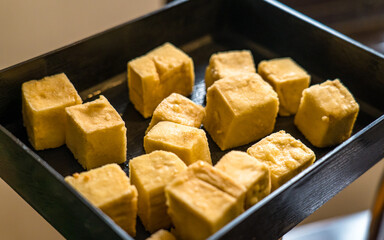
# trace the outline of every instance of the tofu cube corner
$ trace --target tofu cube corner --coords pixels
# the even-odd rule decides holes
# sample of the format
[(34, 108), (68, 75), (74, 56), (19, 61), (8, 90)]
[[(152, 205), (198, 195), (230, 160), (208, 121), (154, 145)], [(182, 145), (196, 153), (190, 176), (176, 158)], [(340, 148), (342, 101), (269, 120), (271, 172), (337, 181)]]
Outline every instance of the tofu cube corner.
[(225, 150), (246, 144), (264, 137), (272, 132), (274, 128), (279, 107), (279, 103), (277, 95), (270, 85), (261, 78), (257, 73), (252, 74), (244, 74), (228, 77), (217, 81), (209, 88), (207, 92), (206, 116), (203, 122), (204, 127), (221, 150)]
[(258, 202), (266, 196), (271, 192), (271, 176), (269, 168), (264, 164), (248, 154), (244, 152), (238, 151), (231, 151), (224, 155), (217, 163), (214, 167), (221, 170), (227, 174), (231, 177), (238, 183), (243, 185), (247, 190), (245, 198), (245, 207), (246, 209), (252, 206)]
[(162, 150), (175, 153), (176, 155), (188, 165), (200, 160), (204, 161), (212, 165), (212, 162), (206, 134), (204, 130), (167, 121), (161, 121), (152, 128), (144, 137), (144, 148), (146, 153), (150, 153), (156, 150)]
[(86, 169), (92, 169), (110, 163), (122, 163), (126, 161), (127, 140), (125, 123), (117, 112), (105, 97), (101, 95), (99, 99), (80, 105), (65, 108), (67, 121), (66, 132), (66, 144), (80, 164)]
[(166, 43), (149, 52), (145, 55), (132, 60), (127, 63), (129, 97), (135, 108), (145, 118), (152, 116), (154, 110), (161, 101), (172, 93), (178, 93), (182, 95), (187, 96), (191, 94), (193, 88), (195, 75), (194, 74), (194, 67), (192, 58), (170, 43)]
[(331, 81), (329, 80), (321, 84), (314, 85), (304, 91), (298, 111), (295, 116), (294, 123), (307, 139), (316, 147), (326, 147), (339, 144), (348, 139), (351, 135), (359, 110), (359, 106), (347, 88), (337, 79)]
[(183, 161), (173, 153), (164, 151), (155, 151), (149, 154), (145, 154), (134, 158), (129, 161), (129, 167), (131, 184), (135, 185), (138, 191), (138, 214), (146, 230), (152, 233), (160, 229), (169, 229), (172, 225), (171, 220), (167, 213), (167, 208), (164, 190), (166, 185), (174, 179), (179, 174), (188, 168)]
[(205, 82), (207, 90), (215, 81), (220, 79), (234, 75), (237, 75), (243, 73), (256, 73), (255, 65), (253, 59), (252, 53), (248, 50), (232, 50), (234, 51), (220, 52), (216, 53), (211, 56), (209, 61), (209, 65), (206, 69), (205, 76)]
[(310, 81), (310, 75), (291, 58), (276, 58), (278, 59), (265, 60), (260, 62), (258, 66), (258, 72), (263, 78), (266, 81), (274, 88), (278, 95), (280, 104), (279, 111), (279, 116), (288, 116), (296, 114), (299, 106), (302, 93), (304, 89), (308, 88)]
[(245, 188), (237, 183), (222, 171), (213, 167), (207, 163), (202, 161), (198, 161), (190, 165), (187, 170), (182, 173), (166, 186), (165, 190), (169, 214), (175, 227), (176, 235), (182, 239), (205, 239), (214, 233), (226, 224), (235, 218), (244, 211), (244, 200)]
[(205, 108), (193, 102), (189, 99), (177, 93), (172, 93), (159, 104), (156, 108), (154, 112), (150, 123), (146, 131), (146, 133), (156, 124), (161, 121), (169, 121), (192, 127), (200, 128), (200, 127), (205, 116)]
[(131, 185), (129, 179), (124, 171), (116, 164), (107, 164), (105, 166), (80, 173), (76, 173), (71, 176), (65, 177), (65, 181), (71, 185), (75, 189), (94, 206), (99, 208), (124, 230), (132, 236), (136, 235), (137, 202), (138, 198), (138, 194), (135, 186)]
[(29, 140), (34, 149), (39, 150), (58, 147), (65, 144), (65, 128), (66, 124), (65, 111), (66, 107), (83, 103), (81, 99), (73, 85), (64, 73), (46, 77), (40, 80), (32, 80), (22, 84), (22, 107), (23, 123), (26, 128)]
[(315, 162), (316, 157), (313, 151), (302, 143), (301, 141), (296, 139), (284, 131), (279, 131), (264, 138), (247, 149), (247, 153), (266, 165), (268, 166), (271, 172), (271, 181), (272, 191), (276, 190), (279, 187)]

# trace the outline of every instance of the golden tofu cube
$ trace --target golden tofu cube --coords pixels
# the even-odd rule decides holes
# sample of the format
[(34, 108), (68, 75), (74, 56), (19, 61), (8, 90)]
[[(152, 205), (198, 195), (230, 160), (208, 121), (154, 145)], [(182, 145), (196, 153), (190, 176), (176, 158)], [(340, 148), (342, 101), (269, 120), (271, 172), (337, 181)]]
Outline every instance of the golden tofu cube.
[(24, 125), (26, 128), (29, 140), (33, 147), (37, 150), (41, 150), (49, 148), (55, 148), (65, 144), (65, 129), (66, 121), (64, 108), (70, 106), (83, 103), (76, 90), (65, 74), (61, 73), (53, 76), (46, 77), (40, 80), (32, 80), (22, 84), (22, 112)]
[(187, 168), (183, 161), (173, 153), (164, 151), (154, 151), (154, 152), (134, 158), (129, 161), (129, 167), (131, 183), (136, 186), (139, 195), (138, 200), (138, 214), (146, 230), (150, 232), (156, 231), (162, 228), (169, 228), (172, 224), (167, 212), (167, 207), (165, 203), (165, 197), (164, 188), (170, 181), (174, 179), (176, 175), (183, 171)]
[(221, 170), (227, 174), (231, 177), (238, 183), (243, 185), (247, 190), (245, 198), (245, 207), (246, 209), (252, 206), (258, 202), (266, 196), (271, 192), (271, 177), (270, 171), (268, 167), (257, 160), (253, 157), (244, 152), (238, 151), (231, 151), (222, 157), (214, 167)]
[(302, 91), (308, 87), (310, 83), (310, 75), (308, 75), (306, 71), (290, 58), (280, 58), (276, 59), (261, 61), (258, 66), (258, 73), (262, 76), (264, 80), (271, 84), (274, 89), (278, 94), (280, 106), (279, 111), (279, 115), (284, 116), (289, 116), (295, 114), (297, 112), (302, 94)]
[(206, 116), (203, 122), (204, 127), (222, 151), (224, 150), (246, 144), (261, 138), (269, 134), (273, 131), (279, 106), (278, 98), (276, 93), (268, 83), (263, 80), (258, 74), (244, 74), (225, 78), (217, 81), (208, 89), (207, 93)]
[(135, 108), (146, 118), (151, 116), (158, 103), (160, 103), (162, 99), (162, 95), (160, 87), (160, 80), (156, 68), (155, 64), (152, 59), (146, 56), (142, 56), (133, 60), (128, 63), (128, 77), (129, 97)]
[(166, 43), (154, 49), (145, 55), (141, 57), (131, 60), (128, 64), (128, 80), (129, 96), (135, 108), (146, 118), (150, 117), (157, 106), (162, 100), (174, 92), (186, 96), (191, 94), (194, 83), (194, 68), (192, 59), (178, 48), (169, 43)]
[(179, 175), (170, 183), (166, 186), (165, 190), (169, 214), (175, 227), (178, 238), (183, 239), (205, 239), (217, 231), (244, 211), (244, 198), (245, 188), (237, 183), (227, 175), (218, 169), (216, 169), (205, 162), (199, 161), (187, 167), (189, 168)]
[(242, 50), (240, 51), (236, 50), (234, 51), (220, 52), (212, 55), (209, 62), (209, 66), (206, 68), (205, 79), (206, 88), (208, 89), (215, 81), (223, 78), (244, 73), (256, 73), (255, 65), (253, 59), (252, 53), (248, 50)]
[(305, 169), (309, 166), (312, 165), (315, 160), (315, 155), (313, 151), (304, 145), (301, 141), (294, 138), (289, 134), (284, 131), (279, 131), (266, 137), (247, 149), (247, 153), (254, 157), (268, 166), (271, 172), (271, 177), (272, 191), (276, 190), (279, 187)]
[(147, 154), (157, 150), (162, 150), (175, 153), (178, 157), (184, 161), (187, 166), (199, 160), (201, 160), (212, 164), (207, 138), (204, 130), (167, 121), (162, 121), (155, 125), (144, 137), (144, 148)]
[(337, 79), (333, 81), (327, 81), (321, 84), (312, 86), (304, 91), (300, 106), (294, 120), (294, 123), (307, 139), (316, 147), (325, 147), (338, 144), (348, 139), (351, 135), (353, 127), (359, 111), (359, 106), (351, 94), (346, 87), (342, 85), (340, 81)]
[(154, 233), (148, 238), (145, 240), (176, 240), (175, 236), (173, 234), (166, 230), (162, 229)]
[(118, 225), (132, 236), (136, 235), (137, 202), (138, 194), (135, 186), (131, 185), (129, 179), (123, 170), (116, 164), (106, 164), (108, 165), (85, 172), (72, 174), (74, 176), (68, 176), (64, 179), (91, 203), (102, 210), (107, 215)]
[(66, 108), (67, 125), (66, 128), (66, 144), (80, 164), (86, 169), (92, 169), (110, 163), (122, 163), (126, 161), (126, 148), (127, 144), (125, 123), (117, 112), (104, 96), (100, 96), (100, 98), (87, 103)]
[(161, 121), (169, 121), (177, 123), (184, 125), (198, 128), (201, 126), (203, 119), (205, 115), (205, 111), (204, 107), (196, 104), (189, 99), (177, 93), (173, 93), (162, 101), (156, 108), (154, 112), (150, 123), (148, 129), (147, 127), (146, 133), (156, 124)]

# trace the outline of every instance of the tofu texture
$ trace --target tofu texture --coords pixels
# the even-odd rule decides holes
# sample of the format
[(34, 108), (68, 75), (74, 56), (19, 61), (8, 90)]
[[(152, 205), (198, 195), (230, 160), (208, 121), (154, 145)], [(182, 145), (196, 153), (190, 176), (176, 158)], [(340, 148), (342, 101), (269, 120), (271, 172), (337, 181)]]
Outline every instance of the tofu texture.
[(299, 106), (302, 93), (304, 89), (308, 88), (310, 81), (310, 75), (291, 58), (278, 58), (276, 59), (261, 61), (258, 66), (258, 73), (262, 76), (264, 80), (268, 82), (278, 94), (280, 106), (279, 109), (279, 115), (284, 116), (288, 116), (296, 114)]
[(146, 153), (150, 153), (156, 150), (162, 150), (175, 153), (180, 159), (184, 161), (187, 166), (199, 160), (212, 164), (208, 142), (205, 132), (201, 129), (167, 121), (162, 121), (155, 125), (144, 137), (144, 148)]
[(173, 234), (166, 230), (162, 229), (154, 233), (148, 238), (145, 240), (176, 240), (175, 236)]
[(129, 61), (127, 66), (128, 70), (128, 79), (129, 97), (134, 106), (141, 114), (145, 118), (150, 117), (159, 103), (173, 92), (186, 96), (191, 94), (194, 83), (194, 71), (193, 60), (181, 50), (169, 43), (165, 43), (149, 52), (145, 55)]
[(173, 153), (164, 151), (155, 151), (151, 153), (139, 156), (130, 160), (129, 163), (130, 175), (131, 183), (136, 186), (138, 193), (138, 214), (146, 230), (152, 233), (162, 228), (166, 229), (172, 226), (171, 220), (167, 213), (167, 208), (164, 190), (165, 186), (179, 174), (188, 168), (183, 161)]
[(210, 58), (209, 65), (206, 69), (205, 78), (205, 83), (207, 89), (216, 81), (223, 78), (244, 73), (256, 73), (255, 65), (253, 59), (252, 53), (248, 50), (235, 50), (233, 51), (221, 52), (213, 54)]
[(223, 156), (218, 162), (215, 166), (215, 168), (219, 169), (227, 174), (234, 179), (234, 181), (244, 186), (247, 190), (245, 198), (245, 207), (246, 209), (252, 206), (258, 202), (266, 196), (271, 192), (271, 176), (269, 168), (265, 165), (251, 156), (244, 152), (238, 151), (231, 151)]
[(314, 85), (304, 91), (301, 101), (299, 109), (294, 119), (294, 123), (307, 139), (316, 147), (326, 147), (335, 145), (341, 143), (350, 137), (359, 111), (359, 105), (345, 86), (337, 79), (331, 81), (329, 80), (321, 84)]
[(225, 78), (217, 81), (208, 89), (207, 93), (206, 116), (203, 122), (204, 127), (221, 150), (224, 150), (243, 145), (259, 139), (271, 133), (274, 128), (279, 107), (279, 103), (277, 95), (270, 85), (261, 78), (257, 73), (252, 74), (243, 74)]
[(156, 124), (161, 121), (168, 121), (178, 123), (184, 125), (193, 127), (200, 128), (200, 127), (205, 116), (205, 108), (193, 102), (189, 99), (177, 93), (172, 93), (159, 104), (156, 108), (154, 112), (150, 123), (148, 129), (147, 127), (146, 133)]
[(129, 179), (123, 170), (116, 164), (106, 164), (108, 165), (85, 172), (72, 174), (74, 175), (65, 177), (65, 181), (71, 185), (75, 189), (94, 206), (99, 208), (117, 224), (132, 236), (136, 235), (137, 200), (138, 198), (138, 194), (135, 186), (131, 185)]
[(55, 75), (46, 77), (40, 80), (32, 80), (22, 84), (22, 107), (23, 123), (26, 128), (29, 140), (34, 149), (39, 150), (58, 147), (65, 144), (65, 127), (66, 123), (65, 112), (65, 107), (81, 104), (82, 101), (76, 90), (70, 81), (64, 73), (62, 73)]
[(127, 146), (125, 122), (109, 102), (104, 96), (100, 96), (100, 98), (90, 102), (80, 105), (65, 108), (67, 121), (66, 132), (66, 144), (80, 164), (86, 169), (92, 169), (110, 163), (122, 163), (126, 161), (126, 150)]
[(237, 183), (231, 178), (223, 172), (213, 167), (205, 162), (199, 161), (187, 167), (189, 168), (179, 175), (170, 183), (166, 186), (165, 190), (169, 214), (175, 227), (178, 238), (183, 239), (205, 239), (217, 231), (244, 211), (244, 198), (245, 188)]
[(312, 165), (316, 158), (314, 152), (302, 143), (301, 141), (294, 138), (289, 134), (284, 131), (279, 131), (264, 138), (249, 148), (247, 149), (247, 153), (268, 166), (271, 172), (271, 177), (272, 191), (276, 190), (279, 187), (305, 169), (309, 166)]

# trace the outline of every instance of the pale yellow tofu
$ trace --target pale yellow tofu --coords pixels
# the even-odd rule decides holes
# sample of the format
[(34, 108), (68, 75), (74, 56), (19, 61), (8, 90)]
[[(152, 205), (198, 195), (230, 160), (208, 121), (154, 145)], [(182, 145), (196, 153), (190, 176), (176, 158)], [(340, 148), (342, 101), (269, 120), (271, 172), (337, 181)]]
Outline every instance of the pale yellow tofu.
[(189, 99), (177, 93), (173, 93), (163, 100), (156, 108), (154, 112), (150, 123), (148, 129), (147, 127), (146, 133), (156, 124), (161, 121), (169, 121), (192, 127), (200, 128), (202, 122), (205, 115), (205, 111), (204, 107), (194, 103)]
[(138, 200), (138, 214), (146, 230), (152, 233), (162, 228), (169, 228), (172, 224), (167, 212), (167, 207), (165, 203), (165, 197), (164, 190), (165, 186), (179, 174), (187, 168), (187, 167), (183, 161), (173, 153), (164, 151), (154, 151), (154, 152), (136, 157), (129, 161), (129, 167), (131, 183), (136, 186), (139, 195)]
[(157, 150), (162, 150), (175, 153), (178, 157), (184, 161), (187, 166), (199, 160), (212, 164), (207, 138), (204, 130), (167, 121), (162, 121), (155, 125), (144, 137), (144, 148), (147, 154)]
[(245, 207), (246, 209), (252, 206), (258, 202), (266, 196), (271, 192), (271, 176), (269, 168), (265, 165), (251, 156), (244, 152), (238, 151), (231, 151), (223, 156), (214, 167), (221, 170), (227, 174), (231, 177), (238, 183), (243, 185), (247, 189), (245, 200)]
[(91, 203), (102, 210), (107, 215), (118, 225), (132, 236), (136, 235), (137, 202), (138, 194), (135, 186), (131, 185), (129, 179), (123, 170), (116, 164), (106, 164), (108, 165), (85, 172), (72, 174), (74, 176), (68, 176), (64, 179)]
[(268, 166), (271, 172), (271, 177), (272, 191), (276, 189), (305, 169), (309, 166), (312, 165), (316, 158), (314, 152), (303, 144), (301, 141), (294, 138), (289, 134), (284, 131), (279, 131), (264, 138), (249, 148), (248, 147), (247, 153), (254, 157)]
[(128, 62), (128, 79), (129, 97), (135, 108), (146, 118), (150, 117), (157, 106), (162, 100), (174, 92), (186, 96), (191, 94), (194, 83), (194, 68), (192, 59), (190, 57), (170, 43), (166, 43), (154, 49), (145, 55)]
[(300, 106), (294, 120), (294, 123), (307, 139), (316, 147), (325, 147), (338, 144), (348, 139), (351, 135), (353, 127), (359, 111), (359, 106), (351, 94), (346, 87), (342, 85), (340, 81), (337, 79), (333, 81), (327, 81), (321, 84), (312, 86), (304, 91)]
[(166, 230), (162, 229), (154, 233), (148, 238), (145, 240), (176, 240), (175, 236), (170, 232)]
[(203, 123), (204, 127), (222, 151), (223, 150), (243, 145), (259, 139), (269, 134), (273, 131), (279, 107), (279, 103), (277, 95), (270, 85), (261, 78), (257, 73), (252, 74), (245, 74), (224, 78), (215, 82), (207, 91), (206, 117)]
[(86, 169), (92, 169), (110, 163), (122, 163), (126, 161), (126, 147), (127, 145), (125, 124), (121, 117), (109, 102), (104, 96), (100, 96), (100, 98), (90, 102), (80, 105), (65, 108), (67, 121), (66, 130), (66, 144), (80, 164)]
[(53, 76), (46, 77), (40, 80), (32, 80), (22, 84), (22, 112), (24, 125), (26, 128), (29, 140), (33, 147), (37, 150), (41, 150), (51, 148), (55, 148), (65, 144), (65, 129), (66, 121), (64, 108), (70, 106), (83, 103), (76, 90), (65, 74), (61, 73)]
[(205, 239), (217, 231), (244, 211), (244, 198), (245, 188), (237, 183), (231, 178), (223, 172), (213, 167), (205, 162), (199, 161), (187, 167), (188, 169), (175, 178), (165, 189), (169, 214), (175, 227), (178, 238), (183, 239)]
[(208, 68), (206, 68), (205, 79), (206, 88), (208, 89), (215, 81), (223, 78), (244, 73), (256, 73), (255, 65), (253, 59), (252, 53), (248, 50), (235, 50), (233, 51), (221, 52), (213, 54), (210, 59)]
[(135, 108), (135, 109), (139, 111), (143, 117), (147, 118), (151, 116), (158, 103), (162, 102), (162, 96), (160, 84), (160, 80), (158, 75), (156, 67), (152, 59), (146, 56), (142, 56), (133, 60), (128, 63), (128, 79), (129, 97)]
[(280, 104), (279, 115), (284, 116), (288, 116), (296, 114), (300, 101), (302, 95), (302, 91), (308, 87), (310, 83), (310, 75), (293, 60), (290, 58), (279, 58), (276, 59), (261, 61), (258, 66), (258, 72), (263, 78), (265, 80), (270, 83), (278, 95)]

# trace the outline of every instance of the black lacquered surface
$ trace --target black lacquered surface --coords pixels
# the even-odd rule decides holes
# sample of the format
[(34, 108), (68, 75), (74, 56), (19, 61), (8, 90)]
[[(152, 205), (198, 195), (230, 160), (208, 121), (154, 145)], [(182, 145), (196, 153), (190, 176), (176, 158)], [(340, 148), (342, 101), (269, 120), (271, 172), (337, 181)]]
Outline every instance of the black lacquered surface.
[[(100, 212), (92, 207), (62, 181), (64, 176), (83, 170), (66, 147), (35, 152), (30, 150), (20, 112), (20, 86), (22, 82), (65, 71), (85, 101), (93, 100), (99, 94), (105, 95), (121, 115), (126, 123), (128, 144), (127, 149), (127, 159), (143, 154), (143, 138), (150, 119), (143, 119), (129, 101), (126, 80), (126, 62), (167, 41), (171, 42), (180, 47), (194, 59), (196, 82), (191, 99), (200, 104), (205, 105), (204, 72), (211, 54), (219, 51), (239, 49), (251, 49), (256, 64), (263, 59), (291, 56), (312, 75), (312, 84), (339, 77), (356, 97), (361, 109), (351, 139), (336, 147), (320, 149), (312, 146), (294, 126), (292, 117), (278, 118), (274, 132), (283, 129), (302, 141), (316, 152), (317, 160), (315, 164), (236, 219), (216, 234), (212, 238), (235, 239), (247, 239), (251, 238), (272, 239), (280, 237), (371, 167), (383, 157), (384, 141), (384, 120), (382, 116), (384, 107), (381, 97), (384, 92), (384, 61), (381, 55), (375, 54), (344, 37), (274, 2), (254, 1), (202, 1), (197, 0), (174, 5), (154, 14), (118, 27), (74, 45), (4, 70), (0, 71), (0, 105), (2, 130), (0, 134), (0, 176), (67, 238), (80, 239), (124, 239), (129, 237)], [(209, 144), (214, 164), (226, 152), (221, 151), (209, 137)], [(139, 222), (137, 240), (148, 236)], [(235, 149), (245, 151), (252, 143)], [(128, 173), (127, 162), (121, 166)]]

